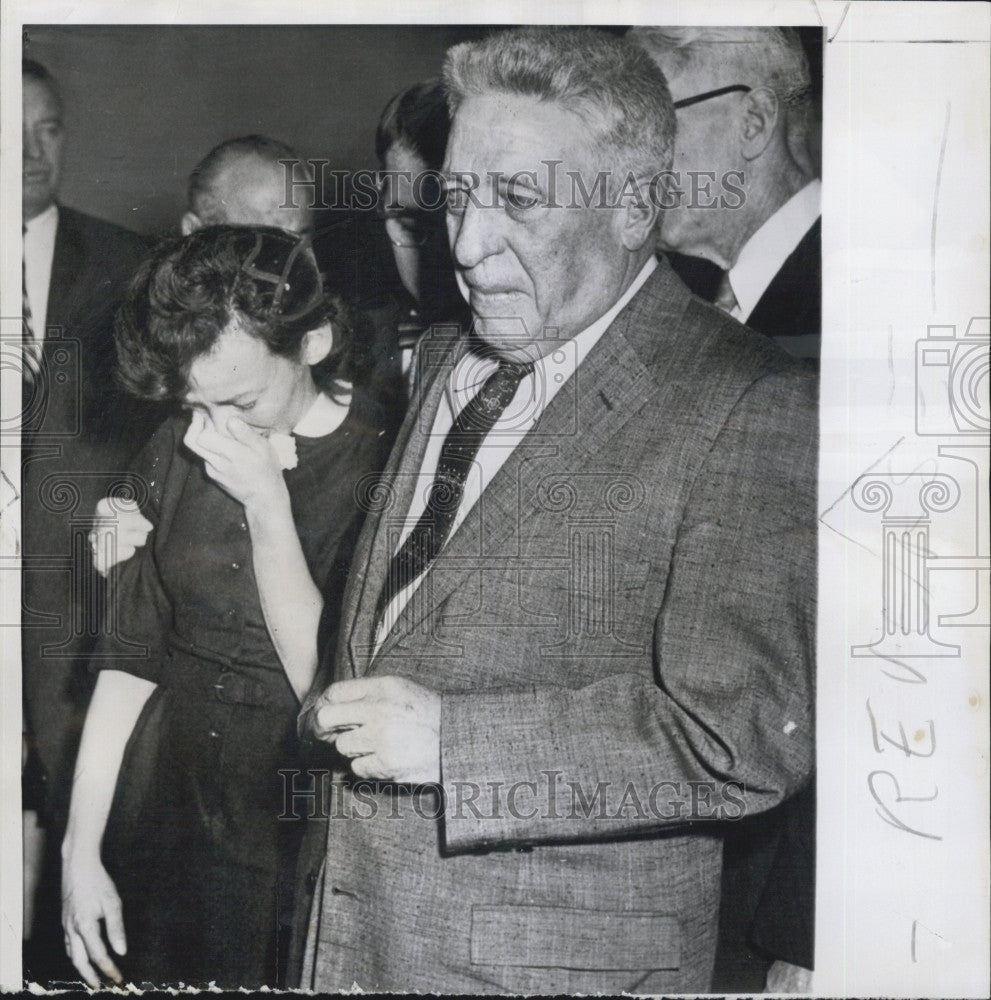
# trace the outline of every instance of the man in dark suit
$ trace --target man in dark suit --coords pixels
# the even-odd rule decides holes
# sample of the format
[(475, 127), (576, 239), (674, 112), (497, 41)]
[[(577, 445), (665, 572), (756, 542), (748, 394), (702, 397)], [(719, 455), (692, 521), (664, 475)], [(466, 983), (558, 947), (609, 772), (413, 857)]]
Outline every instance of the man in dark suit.
[[(680, 172), (684, 203), (665, 213), (661, 230), (661, 247), (674, 252), (672, 263), (692, 289), (810, 364), (818, 364), (821, 328), (821, 254), (820, 183), (815, 177), (817, 158), (810, 143), (815, 128), (808, 61), (797, 32), (786, 28), (644, 28), (629, 32), (667, 75), (678, 116), (675, 163)], [(740, 823), (728, 836), (724, 854), (723, 897), (716, 988), (752, 991), (807, 985), (813, 964), (815, 792), (812, 783), (797, 796), (774, 810)], [(690, 170), (708, 171), (716, 177), (715, 194), (721, 179), (736, 170), (744, 197), (739, 206), (723, 209), (688, 203)]]
[(648, 193), (671, 162), (675, 122), (663, 75), (642, 51), (622, 39), (587, 29), (520, 29), (451, 49), (444, 70), (454, 118), (446, 158), (448, 230), (456, 272), (475, 317), (471, 337), (440, 329), (421, 345), (420, 393), (400, 432), (382, 487), (368, 490), (369, 514), (352, 566), (335, 663), (307, 701), (300, 724), (337, 751), (324, 803), (323, 855), (302, 879), (313, 892), (301, 985), (314, 988), (489, 993), (699, 992), (711, 985), (724, 820), (773, 807), (803, 786), (812, 766), (815, 563), (816, 387), (815, 375), (767, 340), (694, 297), (653, 252), (658, 209)]
[(662, 221), (661, 248), (708, 261), (722, 271), (708, 287), (696, 268), (676, 265), (689, 285), (744, 323), (776, 340), (788, 352), (816, 363), (821, 333), (821, 274), (820, 191), (813, 137), (815, 126), (808, 61), (797, 32), (787, 28), (644, 28), (633, 29), (629, 35), (648, 52), (667, 76), (678, 117), (675, 169), (680, 187)]
[(79, 660), (95, 633), (97, 618), (107, 613), (103, 593), (89, 561), (86, 532), (95, 503), (119, 477), (131, 455), (151, 430), (158, 415), (129, 401), (114, 380), (113, 316), (127, 282), (147, 249), (143, 240), (132, 232), (61, 205), (57, 201), (62, 159), (62, 104), (55, 81), (41, 64), (25, 59), (22, 68), (23, 96), (24, 352), (22, 446), (23, 574), (22, 660), (27, 732), (33, 758), (44, 781), (34, 803), (48, 825), (47, 860), (36, 917), (34, 950), (27, 953), (26, 974), (44, 976), (47, 955), (59, 955), (58, 910), (49, 897), (58, 895), (57, 854), (75, 750), (91, 688), (87, 671)]

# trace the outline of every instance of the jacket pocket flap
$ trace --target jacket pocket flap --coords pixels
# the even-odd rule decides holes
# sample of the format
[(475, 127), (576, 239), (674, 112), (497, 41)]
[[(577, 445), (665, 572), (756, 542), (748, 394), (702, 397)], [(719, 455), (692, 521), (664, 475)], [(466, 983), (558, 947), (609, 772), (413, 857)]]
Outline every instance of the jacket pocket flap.
[(591, 970), (645, 970), (678, 969), (680, 964), (681, 932), (677, 917), (648, 911), (605, 911), (553, 906), (475, 905), (472, 909), (470, 956), (472, 965)]

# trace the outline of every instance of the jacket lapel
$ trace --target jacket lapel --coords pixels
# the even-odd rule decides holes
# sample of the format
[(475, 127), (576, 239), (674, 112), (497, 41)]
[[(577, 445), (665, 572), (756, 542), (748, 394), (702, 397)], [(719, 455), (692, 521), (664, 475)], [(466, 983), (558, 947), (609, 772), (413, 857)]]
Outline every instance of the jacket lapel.
[(48, 299), (46, 324), (64, 326), (71, 332), (74, 306), (71, 290), (77, 287), (84, 267), (84, 248), (70, 211), (59, 205), (56, 234)]
[(777, 337), (788, 337), (806, 334), (818, 334), (821, 330), (821, 218), (818, 218), (786, 260), (764, 292), (746, 321), (747, 325), (768, 336)]
[(395, 546), (395, 532), (403, 522), (412, 502), (418, 476), (430, 437), (430, 430), (445, 393), (451, 371), (467, 348), (463, 339), (453, 339), (451, 330), (444, 328), (438, 338), (431, 338), (432, 331), (427, 332), (418, 350), (421, 361), (421, 387), (410, 404), (408, 412), (393, 448), (388, 465), (381, 479), (382, 502), (370, 517), (351, 565), (362, 568), (363, 576), (355, 582), (351, 591), (352, 599), (344, 609), (344, 621), (349, 622), (348, 649), (353, 673), (359, 677), (367, 671), (375, 635), (375, 616), (378, 599), (384, 585)]
[[(660, 388), (646, 369), (645, 360), (671, 342), (690, 294), (664, 263), (598, 341), (574, 375), (556, 395), (526, 438), (511, 454), (427, 572), (429, 576), (429, 600), (409, 601), (381, 648), (385, 654), (426, 619), (436, 613), (473, 572), (471, 557), (516, 553), (520, 525), (540, 509), (535, 490), (524, 495), (520, 489), (524, 463), (551, 460), (550, 468), (580, 471), (592, 464), (589, 458), (602, 450)], [(417, 449), (417, 471), (423, 447)]]

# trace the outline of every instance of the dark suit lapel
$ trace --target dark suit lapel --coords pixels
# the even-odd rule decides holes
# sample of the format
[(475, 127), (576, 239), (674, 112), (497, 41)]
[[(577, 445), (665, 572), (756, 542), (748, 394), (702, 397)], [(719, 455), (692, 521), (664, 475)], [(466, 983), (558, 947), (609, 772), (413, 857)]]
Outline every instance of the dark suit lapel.
[(47, 325), (59, 325), (66, 328), (66, 333), (71, 336), (74, 303), (72, 290), (80, 285), (80, 280), (85, 268), (85, 257), (83, 243), (70, 211), (60, 205), (47, 306)]
[(804, 335), (819, 335), (821, 327), (821, 217), (810, 228), (776, 274), (746, 321), (748, 326), (768, 336), (781, 337)]
[(430, 601), (410, 601), (381, 648), (384, 653), (439, 608), (472, 575), (471, 557), (513, 552), (520, 525), (540, 509), (535, 492), (522, 497), (519, 488), (523, 464), (534, 460), (550, 461), (547, 467), (577, 472), (587, 468), (593, 455), (602, 450), (661, 387), (651, 378), (644, 361), (672, 336), (690, 295), (664, 263), (595, 345), (573, 377), (560, 390), (523, 442), (513, 451), (429, 570)]

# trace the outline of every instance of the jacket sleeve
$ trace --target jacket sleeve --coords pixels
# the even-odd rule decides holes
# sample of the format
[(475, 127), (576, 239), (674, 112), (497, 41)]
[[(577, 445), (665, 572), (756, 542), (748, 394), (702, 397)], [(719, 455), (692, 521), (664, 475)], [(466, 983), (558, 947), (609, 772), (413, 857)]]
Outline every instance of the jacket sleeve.
[(444, 835), (448, 851), (461, 851), (539, 842), (633, 835), (704, 820), (731, 819), (772, 807), (802, 787), (813, 767), (816, 546), (817, 401), (815, 379), (775, 373), (757, 380), (740, 398), (715, 439), (685, 505), (667, 574), (652, 637), (653, 674), (617, 673), (582, 688), (546, 687), (442, 696), (441, 759), (445, 796)]

